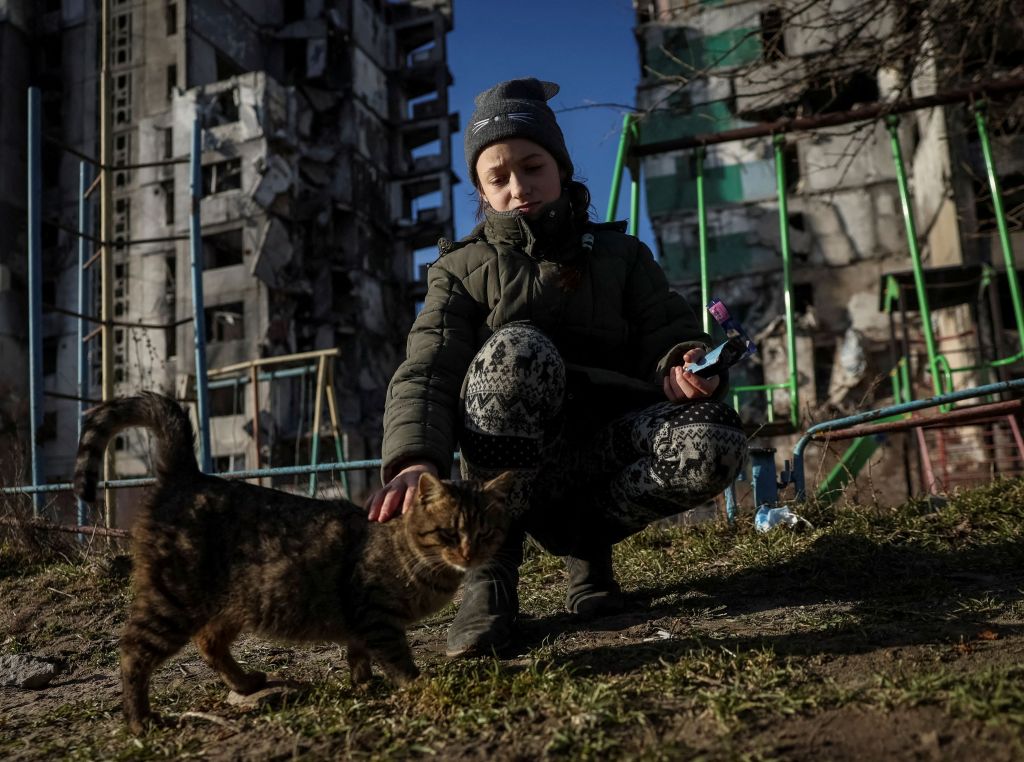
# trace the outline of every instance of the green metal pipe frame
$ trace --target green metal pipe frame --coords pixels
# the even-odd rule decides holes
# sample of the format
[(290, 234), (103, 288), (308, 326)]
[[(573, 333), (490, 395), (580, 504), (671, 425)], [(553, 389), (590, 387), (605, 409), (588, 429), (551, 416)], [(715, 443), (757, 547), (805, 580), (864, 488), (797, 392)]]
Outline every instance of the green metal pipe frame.
[(976, 125), (985, 164), (1006, 272), (1011, 295), (1018, 338), (1019, 351), (1011, 357), (996, 359), (989, 364), (993, 367), (999, 367), (1011, 364), (1024, 358), (1024, 307), (1011, 244), (1008, 231), (999, 180), (995, 168), (988, 133), (984, 102), (975, 106), (974, 112)]
[[(785, 138), (781, 135), (776, 135), (773, 139), (779, 209), (780, 246), (783, 268), (784, 314), (786, 326), (787, 346), (788, 380), (780, 383), (740, 386), (732, 387), (734, 407), (738, 407), (739, 393), (762, 391), (766, 393), (767, 405), (767, 423), (774, 423), (774, 390), (785, 390), (789, 393), (790, 409), (789, 420), (794, 429), (799, 427), (799, 398), (795, 333), (795, 324), (793, 312), (791, 250), (788, 231), (788, 210), (784, 156)], [(701, 251), (703, 261), (706, 253)]]
[(630, 171), (631, 181), (630, 204), (630, 214), (627, 231), (631, 235), (636, 236), (638, 231), (640, 193), (639, 170), (631, 168)]
[[(701, 301), (705, 308), (710, 302), (710, 291), (708, 257), (708, 234), (704, 174), (704, 162), (706, 153), (705, 148), (701, 147), (696, 150), (696, 189), (698, 212), (698, 233), (700, 264), (701, 292)], [(711, 335), (711, 317), (707, 309), (701, 309), (704, 333)]]
[(943, 394), (942, 377), (935, 338), (933, 332), (931, 314), (929, 309), (920, 251), (918, 244), (916, 227), (904, 161), (900, 144), (898, 127), (900, 121), (898, 116), (891, 115), (886, 118), (894, 161), (909, 251), (911, 255), (918, 306), (922, 321), (922, 328), (929, 357), (930, 370), (932, 375), (933, 387), (937, 395)]
[(625, 114), (623, 118), (622, 127), (613, 173), (608, 205), (605, 218), (606, 222), (613, 221), (617, 211), (623, 171), (634, 133), (633, 114)]
[[(793, 426), (799, 426), (799, 400), (792, 292), (791, 259), (788, 231), (788, 209), (786, 201), (786, 181), (783, 152), (784, 139), (779, 135), (775, 141), (775, 159), (780, 202), (780, 227), (782, 246), (785, 316), (787, 326), (788, 380), (782, 383), (733, 387), (734, 406), (738, 406), (738, 393), (764, 391), (769, 403), (767, 416), (769, 422), (775, 421), (772, 400), (774, 390), (785, 389), (790, 395), (790, 420)], [(707, 218), (707, 204), (705, 190), (704, 163), (705, 153), (703, 148), (698, 148), (696, 171), (702, 303), (707, 304), (710, 300), (710, 286)], [(628, 114), (624, 117), (614, 168), (605, 221), (613, 220), (617, 211), (622, 175), (636, 132), (635, 116)], [(638, 217), (639, 177), (633, 176), (631, 204), (630, 233), (635, 234)], [(710, 333), (710, 321), (706, 311), (702, 310), (704, 331)]]
[[(982, 372), (984, 380), (989, 380), (991, 370), (1024, 361), (1024, 302), (1018, 277), (1003, 204), (1001, 188), (992, 153), (987, 124), (986, 103), (980, 102), (973, 107), (973, 112), (993, 204), (1001, 250), (1013, 308), (1015, 329), (1017, 333), (1018, 350), (1010, 356), (964, 366), (952, 367), (946, 357), (940, 354), (935, 358), (949, 389), (954, 389), (954, 374), (976, 372)], [(992, 268), (984, 263), (983, 286), (989, 285), (994, 275)]]
[(786, 327), (790, 400), (790, 420), (794, 427), (799, 427), (799, 409), (797, 363), (794, 319), (793, 310), (791, 254), (788, 230), (788, 216), (787, 185), (784, 161), (785, 137), (777, 134), (773, 139), (777, 185), (779, 216), (780, 242), (783, 267), (784, 305)]

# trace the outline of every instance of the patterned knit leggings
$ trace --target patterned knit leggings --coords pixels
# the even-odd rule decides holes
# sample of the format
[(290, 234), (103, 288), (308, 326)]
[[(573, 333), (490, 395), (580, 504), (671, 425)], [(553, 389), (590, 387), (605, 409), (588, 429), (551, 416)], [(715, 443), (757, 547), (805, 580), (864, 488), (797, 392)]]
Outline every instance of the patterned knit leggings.
[(493, 334), (472, 361), (464, 385), (464, 423), (461, 438), (463, 477), (487, 479), (506, 469), (519, 472), (507, 502), (513, 515), (524, 520), (528, 528), (571, 521), (581, 533), (598, 521), (610, 542), (622, 539), (654, 521), (693, 508), (723, 491), (735, 479), (746, 457), (746, 439), (736, 412), (714, 400), (685, 403), (660, 402), (617, 418), (583, 441), (563, 428), (562, 406), (567, 394), (565, 364), (551, 340), (528, 323), (507, 324)]

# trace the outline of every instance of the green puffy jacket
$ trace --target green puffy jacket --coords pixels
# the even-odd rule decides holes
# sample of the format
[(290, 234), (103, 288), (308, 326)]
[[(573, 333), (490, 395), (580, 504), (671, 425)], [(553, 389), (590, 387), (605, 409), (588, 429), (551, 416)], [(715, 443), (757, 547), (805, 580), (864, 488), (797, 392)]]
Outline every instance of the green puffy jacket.
[[(385, 408), (382, 476), (385, 482), (411, 460), (429, 460), (443, 473), (449, 472), (460, 425), (460, 390), (472, 358), (493, 331), (511, 322), (528, 321), (546, 333), (555, 343), (567, 364), (569, 389), (584, 387), (590, 393), (576, 394), (593, 408), (589, 420), (627, 411), (603, 403), (626, 399), (644, 400), (647, 404), (664, 399), (660, 384), (669, 366), (679, 363), (686, 350), (709, 343), (694, 312), (680, 295), (670, 290), (663, 272), (643, 242), (624, 233), (622, 224), (589, 225), (581, 234), (573, 225), (565, 196), (542, 209), (538, 218), (529, 221), (519, 213), (490, 213), (468, 238), (458, 243), (440, 240), (440, 258), (429, 267), (426, 301), (409, 334), (406, 357), (389, 384)], [(725, 378), (714, 396), (725, 394)]]

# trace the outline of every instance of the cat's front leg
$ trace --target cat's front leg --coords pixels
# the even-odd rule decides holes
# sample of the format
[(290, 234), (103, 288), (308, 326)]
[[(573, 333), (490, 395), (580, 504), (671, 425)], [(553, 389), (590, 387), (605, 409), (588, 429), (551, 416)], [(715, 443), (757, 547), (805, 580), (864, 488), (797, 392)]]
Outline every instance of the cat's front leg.
[(391, 682), (400, 687), (407, 685), (418, 677), (420, 673), (414, 662), (404, 629), (397, 627), (382, 627), (363, 636), (364, 642), (369, 653), (380, 665)]
[(353, 686), (358, 687), (370, 681), (372, 677), (371, 660), (370, 654), (362, 643), (352, 639), (347, 642), (347, 659), (350, 670), (350, 679)]

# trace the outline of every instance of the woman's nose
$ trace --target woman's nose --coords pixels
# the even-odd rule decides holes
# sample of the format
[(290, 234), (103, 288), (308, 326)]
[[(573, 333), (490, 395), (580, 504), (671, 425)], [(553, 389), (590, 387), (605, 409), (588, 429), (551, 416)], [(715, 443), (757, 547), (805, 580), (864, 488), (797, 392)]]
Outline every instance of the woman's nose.
[(528, 187), (524, 179), (516, 174), (512, 174), (510, 181), (512, 195), (517, 198), (521, 198), (525, 197), (528, 191)]

